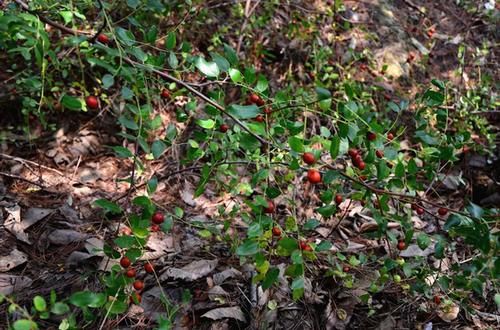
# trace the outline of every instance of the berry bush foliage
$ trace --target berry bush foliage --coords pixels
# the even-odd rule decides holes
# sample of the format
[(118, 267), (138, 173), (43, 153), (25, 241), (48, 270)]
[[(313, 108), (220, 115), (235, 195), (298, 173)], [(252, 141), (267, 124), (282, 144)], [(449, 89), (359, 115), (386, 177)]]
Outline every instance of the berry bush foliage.
[[(391, 79), (385, 64), (379, 69), (370, 52), (345, 51), (351, 55), (341, 61), (333, 60), (335, 50), (325, 45), (319, 35), (328, 24), (334, 39), (355, 28), (346, 14), (348, 1), (319, 1), (322, 14), (301, 15), (303, 9), (277, 1), (155, 1), (13, 1), (0, 3), (0, 51), (3, 97), (19, 103), (18, 126), (10, 128), (36, 144), (35, 126), (54, 133), (64, 120), (93, 117), (112, 126), (116, 143), (105, 147), (114, 152), (128, 172), (117, 180), (128, 185), (126, 193), (95, 200), (93, 204), (105, 222), (117, 222), (116, 232), (107, 233), (102, 253), (110, 259), (110, 267), (95, 273), (99, 284), (72, 292), (39, 294), (20, 304), (17, 294), (0, 296), (6, 309), (6, 327), (18, 330), (45, 328), (49, 323), (63, 329), (118, 327), (134, 305), (140, 307), (145, 284), (158, 287), (161, 304), (144, 328), (198, 327), (200, 315), (188, 311), (199, 292), (186, 284), (179, 306), (165, 292), (168, 264), (157, 265), (147, 256), (146, 243), (157, 232), (174, 234), (175, 228), (188, 227), (210, 243), (204, 252), (251, 274), (236, 301), (249, 304), (242, 316), (225, 314), (218, 319), (229, 318), (233, 327), (268, 328), (267, 321), (251, 319), (255, 302), (249, 289), (271, 297), (259, 310), (276, 312), (275, 292), (284, 292), (291, 301), (316, 304), (323, 311), (335, 305), (334, 292), (346, 291), (357, 298), (350, 312), (335, 306), (335, 322), (348, 322), (355, 307), (369, 318), (378, 313), (375, 301), (392, 294), (421, 312), (451, 322), (479, 313), (495, 315), (500, 305), (499, 270), (498, 205), (480, 206), (465, 191), (464, 178), (457, 177), (456, 194), (438, 189), (470, 154), (495, 155), (495, 131), (482, 113), (499, 106), (492, 92), (494, 83), (484, 79), (479, 86), (466, 89), (436, 77), (416, 85), (418, 92), (407, 98), (388, 94), (381, 85)], [(233, 201), (217, 210), (210, 224), (189, 222), (184, 202), (164, 204), (154, 199), (163, 183), (180, 179), (188, 173), (197, 175), (192, 199), (218, 195)], [(308, 47), (300, 75), (282, 66), (283, 53), (256, 41), (259, 30), (264, 34), (280, 15), (290, 15), (290, 21), (281, 25), (280, 35)], [(406, 65), (425, 66), (430, 56), (409, 54)], [(157, 172), (157, 164), (174, 163), (170, 172)], [(423, 31), (430, 46), (435, 31)], [(370, 79), (358, 79), (360, 73)]]

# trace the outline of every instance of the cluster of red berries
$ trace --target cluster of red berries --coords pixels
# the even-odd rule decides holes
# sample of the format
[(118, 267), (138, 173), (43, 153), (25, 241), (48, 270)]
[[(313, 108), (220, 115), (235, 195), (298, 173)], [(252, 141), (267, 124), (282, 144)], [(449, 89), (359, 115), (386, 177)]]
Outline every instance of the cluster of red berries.
[[(307, 173), (307, 178), (310, 183), (315, 184), (320, 183), (321, 181), (321, 174), (318, 170), (314, 169), (309, 169)], [(302, 156), (303, 162), (309, 165), (313, 165), (316, 161), (314, 154), (309, 152), (305, 152)]]
[(350, 149), (348, 152), (348, 153), (351, 158), (352, 162), (354, 166), (361, 170), (364, 170), (366, 166), (365, 162), (363, 160), (359, 150), (355, 149)]
[[(120, 259), (120, 264), (125, 270), (125, 276), (129, 278), (135, 278), (137, 274), (136, 268), (130, 268), (132, 263), (130, 259), (126, 255)], [(130, 301), (133, 303), (141, 303), (141, 297), (140, 293), (144, 287), (144, 283), (142, 280), (136, 279), (132, 285), (135, 290), (130, 297)], [(154, 273), (154, 266), (149, 261), (144, 265), (144, 269), (146, 273)]]

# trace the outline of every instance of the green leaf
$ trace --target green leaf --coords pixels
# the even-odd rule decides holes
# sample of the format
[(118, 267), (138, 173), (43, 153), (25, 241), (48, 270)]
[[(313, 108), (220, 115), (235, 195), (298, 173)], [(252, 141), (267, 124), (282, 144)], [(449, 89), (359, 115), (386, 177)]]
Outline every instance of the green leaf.
[(119, 214), (123, 212), (120, 206), (115, 203), (110, 201), (106, 199), (99, 199), (94, 202), (94, 206), (95, 205), (101, 208), (102, 208), (107, 212), (114, 214)]
[(58, 315), (62, 315), (68, 313), (70, 310), (69, 306), (65, 303), (59, 302), (55, 302), (51, 309), (51, 313)]
[(102, 79), (103, 87), (105, 89), (109, 89), (112, 85), (113, 87), (114, 82), (114, 78), (113, 76), (109, 74), (105, 74)]
[(148, 179), (147, 185), (147, 189), (149, 194), (153, 194), (156, 190), (158, 185), (158, 178), (155, 176), (153, 176), (149, 181)]
[(230, 66), (230, 64), (225, 58), (218, 54), (213, 52), (210, 52), (210, 56), (211, 56), (213, 61), (217, 64), (218, 68), (223, 72), (227, 72), (229, 70)]
[(496, 304), (498, 309), (500, 309), (500, 293), (495, 293), (494, 300)]
[(430, 239), (429, 236), (424, 233), (420, 233), (417, 237), (417, 244), (420, 248), (420, 249), (424, 250), (428, 247), (430, 243)]
[(225, 58), (229, 61), (231, 65), (235, 66), (238, 62), (238, 58), (235, 50), (230, 46), (226, 44), (224, 44), (224, 50)]
[(268, 272), (266, 274), (265, 278), (262, 283), (262, 288), (265, 290), (269, 288), (275, 283), (276, 283), (279, 275), (279, 269), (277, 268), (270, 268)]
[(217, 77), (220, 73), (220, 72), (219, 68), (215, 62), (208, 62), (202, 57), (197, 57), (194, 62), (195, 65), (205, 76), (210, 77)]
[(196, 122), (199, 126), (206, 129), (210, 129), (214, 128), (215, 124), (215, 121), (211, 119), (201, 120), (203, 119), (198, 119)]
[(69, 299), (70, 303), (78, 307), (85, 307), (98, 308), (104, 305), (106, 301), (106, 295), (103, 293), (96, 293), (89, 291), (80, 291), (82, 292), (77, 292), (72, 295)]
[(236, 69), (232, 68), (229, 69), (229, 74), (231, 79), (234, 83), (238, 83), (242, 81), (243, 81), (243, 77), (240, 71)]
[(331, 99), (331, 95), (330, 91), (324, 88), (320, 87), (316, 87), (316, 91), (317, 95), (319, 101), (324, 100)]
[(168, 62), (169, 66), (173, 69), (176, 69), (178, 66), (178, 60), (176, 56), (173, 52), (170, 52), (169, 55)]
[(125, 86), (123, 86), (121, 90), (121, 94), (122, 96), (125, 100), (129, 100), (133, 99), (134, 95), (133, 91), (129, 88)]
[(130, 262), (135, 262), (142, 254), (142, 250), (138, 248), (130, 248), (126, 251), (125, 256), (126, 256), (132, 261)]
[(264, 75), (259, 75), (258, 79), (257, 84), (255, 87), (256, 90), (260, 92), (263, 92), (267, 90), (268, 88), (268, 82)]
[(326, 240), (322, 240), (320, 244), (317, 245), (316, 250), (317, 252), (328, 251), (333, 247), (331, 246), (333, 246), (331, 242)]
[(127, 310), (128, 306), (128, 304), (122, 301), (116, 300), (112, 301), (107, 302), (105, 307), (107, 311), (108, 311), (110, 315), (122, 314), (123, 313)]
[(81, 110), (83, 106), (81, 99), (70, 96), (66, 94), (62, 97), (61, 102), (61, 104), (66, 108), (70, 109), (71, 110)]
[(259, 245), (257, 241), (247, 239), (245, 242), (236, 249), (236, 254), (239, 256), (248, 256), (255, 255), (258, 251), (259, 253)]
[(303, 229), (307, 231), (309, 230), (313, 230), (320, 225), (320, 222), (318, 220), (314, 219), (310, 219), (303, 225)]
[(254, 118), (260, 113), (259, 108), (255, 105), (240, 105), (232, 104), (228, 109), (229, 113), (239, 119), (247, 119)]
[(172, 50), (175, 48), (176, 42), (176, 36), (174, 32), (170, 32), (167, 36), (165, 45), (167, 50)]
[(301, 275), (301, 277), (294, 279), (290, 287), (292, 290), (292, 297), (294, 300), (298, 300), (299, 299), (303, 296), (304, 290), (304, 279)]
[(128, 118), (123, 115), (122, 115), (118, 118), (118, 122), (126, 128), (133, 130), (138, 130), (139, 128), (139, 127), (136, 122)]
[(38, 295), (33, 298), (33, 303), (35, 308), (38, 312), (42, 312), (46, 310), (47, 308), (47, 304), (45, 300), (42, 296), (41, 296)]
[(443, 81), (435, 79), (432, 79), (431, 82), (434, 86), (438, 87), (441, 91), (444, 91), (445, 89), (445, 85)]
[(133, 153), (127, 148), (122, 146), (114, 146), (112, 147), (111, 147), (118, 157), (123, 158), (129, 158), (133, 157)]
[(118, 236), (118, 237), (114, 239), (114, 243), (119, 247), (125, 249), (130, 248), (136, 245), (136, 240), (134, 236), (124, 235), (120, 236)]
[(18, 320), (14, 322), (12, 326), (14, 330), (34, 330), (38, 329), (38, 325), (34, 322), (30, 320)]
[(321, 207), (315, 210), (319, 213), (324, 217), (327, 218), (335, 214), (336, 210), (336, 206), (332, 204), (327, 206)]
[(288, 142), (290, 146), (291, 149), (296, 152), (300, 153), (304, 152), (304, 149), (303, 140), (297, 137), (293, 136), (291, 136), (290, 138), (289, 136)]
[(71, 22), (73, 17), (73, 12), (71, 11), (60, 11), (59, 13), (62, 17), (64, 21), (65, 24), (67, 24)]
[(116, 28), (116, 33), (118, 37), (125, 45), (130, 46), (134, 45), (135, 43), (135, 38), (133, 34), (133, 33), (128, 30), (127, 30), (120, 27)]
[(430, 90), (429, 90), (424, 93), (423, 98), (428, 106), (437, 106), (443, 104), (444, 100), (444, 94), (442, 94), (442, 93)]
[(278, 246), (282, 248), (290, 253), (297, 249), (298, 249), (298, 245), (297, 240), (294, 239), (289, 237), (285, 237), (280, 240), (279, 239)]
[(152, 143), (151, 150), (154, 158), (157, 159), (164, 153), (167, 147), (167, 145), (161, 140), (156, 140)]
[(332, 139), (330, 147), (330, 152), (332, 159), (336, 159), (339, 154), (340, 146), (340, 137), (337, 135), (335, 135)]
[(139, 0), (127, 0), (127, 4), (130, 8), (135, 9), (137, 8), (140, 2)]

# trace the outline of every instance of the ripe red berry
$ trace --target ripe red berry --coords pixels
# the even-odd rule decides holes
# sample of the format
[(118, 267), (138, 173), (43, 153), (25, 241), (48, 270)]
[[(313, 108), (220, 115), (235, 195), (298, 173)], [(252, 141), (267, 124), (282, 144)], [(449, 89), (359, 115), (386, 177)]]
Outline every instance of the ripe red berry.
[(305, 152), (302, 157), (304, 162), (307, 164), (311, 165), (315, 163), (315, 159), (314, 154), (313, 154), (309, 152)]
[(343, 200), (343, 197), (339, 194), (338, 193), (335, 197), (335, 203), (337, 204), (341, 204)]
[(161, 231), (161, 227), (157, 224), (152, 224), (151, 227), (151, 231), (153, 232), (157, 232)]
[(139, 280), (137, 280), (133, 282), (133, 285), (134, 289), (138, 290), (139, 291), (143, 289), (144, 288), (144, 284), (143, 281)]
[(357, 156), (358, 154), (359, 156), (359, 151), (356, 149), (352, 149), (354, 148), (350, 149), (349, 149), (348, 153), (351, 158), (353, 158)]
[(161, 92), (161, 97), (164, 99), (169, 99), (170, 97), (170, 93), (167, 89), (163, 89)]
[(256, 121), (260, 123), (264, 122), (264, 117), (261, 115), (257, 115), (255, 118)]
[(440, 305), (441, 304), (441, 300), (440, 296), (436, 295), (433, 297), (434, 302), (436, 305)]
[(152, 273), (154, 272), (154, 268), (153, 264), (150, 263), (150, 262), (146, 262), (148, 263), (144, 264), (144, 268), (147, 273)]
[(420, 215), (424, 214), (424, 209), (422, 207), (418, 207), (416, 210), (416, 212), (419, 216)]
[(251, 94), (249, 98), (249, 101), (252, 103), (257, 104), (261, 98), (260, 97), (259, 95), (255, 94)]
[(86, 99), (86, 105), (91, 109), (97, 109), (99, 106), (99, 101), (97, 97), (93, 96), (88, 96)]
[(309, 169), (307, 175), (308, 180), (313, 184), (320, 183), (321, 181), (321, 176), (320, 172), (315, 169)]
[(260, 99), (256, 102), (256, 106), (257, 104), (260, 108), (260, 106), (264, 106), (265, 105), (265, 101), (261, 98), (258, 98)]
[(223, 133), (225, 133), (229, 130), (229, 126), (226, 124), (221, 124), (219, 128), (219, 131)]
[(267, 207), (264, 208), (264, 212), (267, 213), (273, 213), (275, 209), (275, 205), (273, 201), (270, 200), (266, 203), (268, 203)]
[(366, 135), (366, 136), (369, 141), (373, 141), (376, 140), (376, 136), (377, 137), (375, 133), (373, 132), (368, 132)]
[(152, 217), (152, 222), (156, 224), (160, 224), (164, 222), (164, 217), (163, 213), (159, 212), (155, 212)]
[(126, 276), (130, 278), (134, 278), (136, 275), (136, 270), (132, 268), (130, 269), (128, 269), (125, 274)]
[(343, 267), (343, 272), (347, 273), (348, 272), (350, 271), (350, 267), (346, 266)]
[(367, 64), (363, 63), (361, 63), (360, 66), (360, 70), (362, 71), (366, 71), (368, 67)]
[(130, 302), (133, 303), (141, 303), (141, 295), (139, 293), (135, 292), (133, 292), (130, 297)]
[(377, 150), (376, 152), (376, 156), (379, 158), (383, 158), (384, 156), (384, 154), (382, 150)]
[(415, 60), (415, 56), (416, 57), (414, 53), (412, 52), (411, 51), (408, 55), (407, 60), (408, 63), (410, 63)]
[(389, 132), (387, 135), (387, 139), (389, 140), (393, 140), (394, 136), (393, 134)]
[(272, 229), (272, 234), (275, 236), (281, 236), (281, 229), (279, 227), (275, 226)]
[(366, 166), (365, 162), (361, 161), (358, 165), (357, 167), (361, 170), (364, 170)]
[(109, 40), (108, 36), (104, 34), (99, 34), (97, 38), (98, 41), (104, 44), (108, 44)]
[(445, 216), (448, 212), (448, 209), (444, 208), (439, 208), (438, 210), (438, 214), (441, 216)]
[(299, 247), (301, 250), (308, 251), (312, 251), (312, 249), (310, 245), (309, 245), (307, 241), (300, 241), (299, 243)]
[(352, 159), (353, 165), (357, 167), (358, 167), (361, 162), (363, 161), (361, 156), (360, 154), (356, 154)]
[(397, 245), (397, 249), (401, 251), (406, 249), (406, 244), (404, 240), (399, 240)]
[(131, 264), (131, 262), (129, 258), (125, 256), (123, 257), (122, 257), (120, 261), (120, 265), (124, 268), (128, 268)]
[(267, 107), (265, 109), (264, 107), (264, 112), (266, 115), (270, 115), (272, 112), (271, 108)]

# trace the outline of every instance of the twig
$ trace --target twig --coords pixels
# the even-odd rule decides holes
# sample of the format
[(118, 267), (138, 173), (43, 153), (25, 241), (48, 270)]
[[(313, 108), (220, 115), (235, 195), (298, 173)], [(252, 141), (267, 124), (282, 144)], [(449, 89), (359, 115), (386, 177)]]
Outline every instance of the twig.
[(46, 189), (48, 188), (41, 184), (19, 176), (13, 174), (2, 172), (0, 172), (0, 175), (22, 181), (26, 182), (39, 187), (40, 188), (44, 190), (48, 190)]

